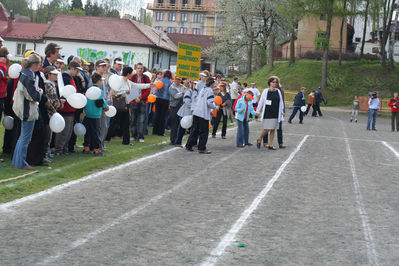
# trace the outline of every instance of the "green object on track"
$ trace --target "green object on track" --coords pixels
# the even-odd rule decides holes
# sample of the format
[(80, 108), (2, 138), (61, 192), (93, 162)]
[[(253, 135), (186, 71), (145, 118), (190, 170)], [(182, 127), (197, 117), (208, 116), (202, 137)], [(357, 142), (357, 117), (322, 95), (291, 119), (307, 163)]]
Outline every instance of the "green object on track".
[(236, 245), (239, 247), (245, 247), (245, 244), (244, 243), (240, 243)]

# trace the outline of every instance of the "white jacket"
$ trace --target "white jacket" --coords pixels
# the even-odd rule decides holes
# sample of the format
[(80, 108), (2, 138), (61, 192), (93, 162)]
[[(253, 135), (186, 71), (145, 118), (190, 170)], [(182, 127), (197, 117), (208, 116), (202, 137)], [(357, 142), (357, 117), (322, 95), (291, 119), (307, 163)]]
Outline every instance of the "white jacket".
[(189, 89), (184, 95), (183, 100), (183, 104), (180, 108), (177, 113), (178, 116), (182, 117), (190, 115), (192, 115), (191, 106), (192, 99), (191, 98), (193, 90)]
[(214, 103), (214, 98), (213, 89), (209, 87), (204, 87), (199, 93), (197, 97), (197, 100), (195, 108), (193, 112), (193, 115), (197, 116), (209, 121), (211, 118), (211, 113), (212, 109), (216, 109), (216, 107)]
[(205, 82), (199, 81), (196, 86), (192, 93), (191, 98), (191, 111), (194, 111), (197, 101), (197, 98), (202, 89), (206, 87), (206, 86)]
[[(257, 113), (258, 115), (261, 111), (261, 121), (263, 121), (265, 109), (266, 101), (269, 88), (266, 88), (262, 93), (257, 109)], [(278, 122), (279, 122), (283, 121), (284, 103), (282, 95), (280, 90), (278, 88), (277, 90), (280, 98), (279, 107)]]

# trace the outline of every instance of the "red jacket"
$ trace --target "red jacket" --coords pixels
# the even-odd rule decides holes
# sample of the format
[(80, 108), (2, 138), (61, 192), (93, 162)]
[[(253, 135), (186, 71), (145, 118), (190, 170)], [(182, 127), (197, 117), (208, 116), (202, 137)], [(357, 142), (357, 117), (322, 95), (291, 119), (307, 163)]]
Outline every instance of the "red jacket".
[[(61, 115), (66, 116), (73, 116), (76, 109), (71, 106), (70, 105), (68, 102), (65, 102), (63, 108), (59, 108), (58, 110)], [(68, 73), (64, 72), (62, 75), (63, 77), (64, 85), (71, 85), (75, 87), (75, 91), (76, 89), (76, 85), (73, 79)]]
[(399, 97), (395, 98), (397, 99), (394, 98), (390, 99), (389, 103), (388, 104), (391, 108), (391, 112), (399, 112)]
[[(141, 90), (141, 96), (140, 96), (142, 104), (147, 104), (148, 102), (148, 97), (151, 91), (151, 88), (147, 88), (149, 89), (145, 89)], [(142, 78), (141, 79), (140, 83), (151, 83), (149, 77), (143, 74)], [(137, 74), (134, 74), (130, 80), (135, 83), (139, 83), (137, 81)], [(129, 103), (135, 105), (136, 103), (136, 101), (134, 100)]]
[(5, 98), (7, 95), (7, 70), (6, 63), (2, 62), (0, 62), (0, 98)]

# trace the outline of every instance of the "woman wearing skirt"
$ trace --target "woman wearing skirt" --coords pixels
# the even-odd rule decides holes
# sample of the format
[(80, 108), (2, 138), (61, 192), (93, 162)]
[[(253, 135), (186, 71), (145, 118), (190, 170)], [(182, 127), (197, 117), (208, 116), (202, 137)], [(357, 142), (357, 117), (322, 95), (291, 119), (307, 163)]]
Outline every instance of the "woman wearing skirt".
[(278, 88), (279, 88), (279, 82), (277, 77), (271, 77), (268, 81), (269, 88), (264, 90), (262, 94), (258, 105), (257, 114), (261, 113), (261, 118), (263, 122), (263, 130), (257, 142), (257, 148), (261, 148), (261, 143), (264, 136), (269, 133), (268, 149), (273, 150), (277, 150), (272, 145), (275, 133), (275, 131), (278, 127), (279, 123), (282, 119), (284, 115), (284, 103), (281, 92)]

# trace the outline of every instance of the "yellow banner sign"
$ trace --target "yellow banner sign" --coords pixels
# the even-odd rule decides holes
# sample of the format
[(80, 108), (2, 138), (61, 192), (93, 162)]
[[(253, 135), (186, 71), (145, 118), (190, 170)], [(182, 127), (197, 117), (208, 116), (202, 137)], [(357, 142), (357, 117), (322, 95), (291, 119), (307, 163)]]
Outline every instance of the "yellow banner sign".
[(193, 44), (181, 43), (179, 41), (178, 45), (177, 64), (177, 68), (176, 75), (182, 78), (199, 79), (200, 68), (201, 64), (201, 46), (191, 45)]

